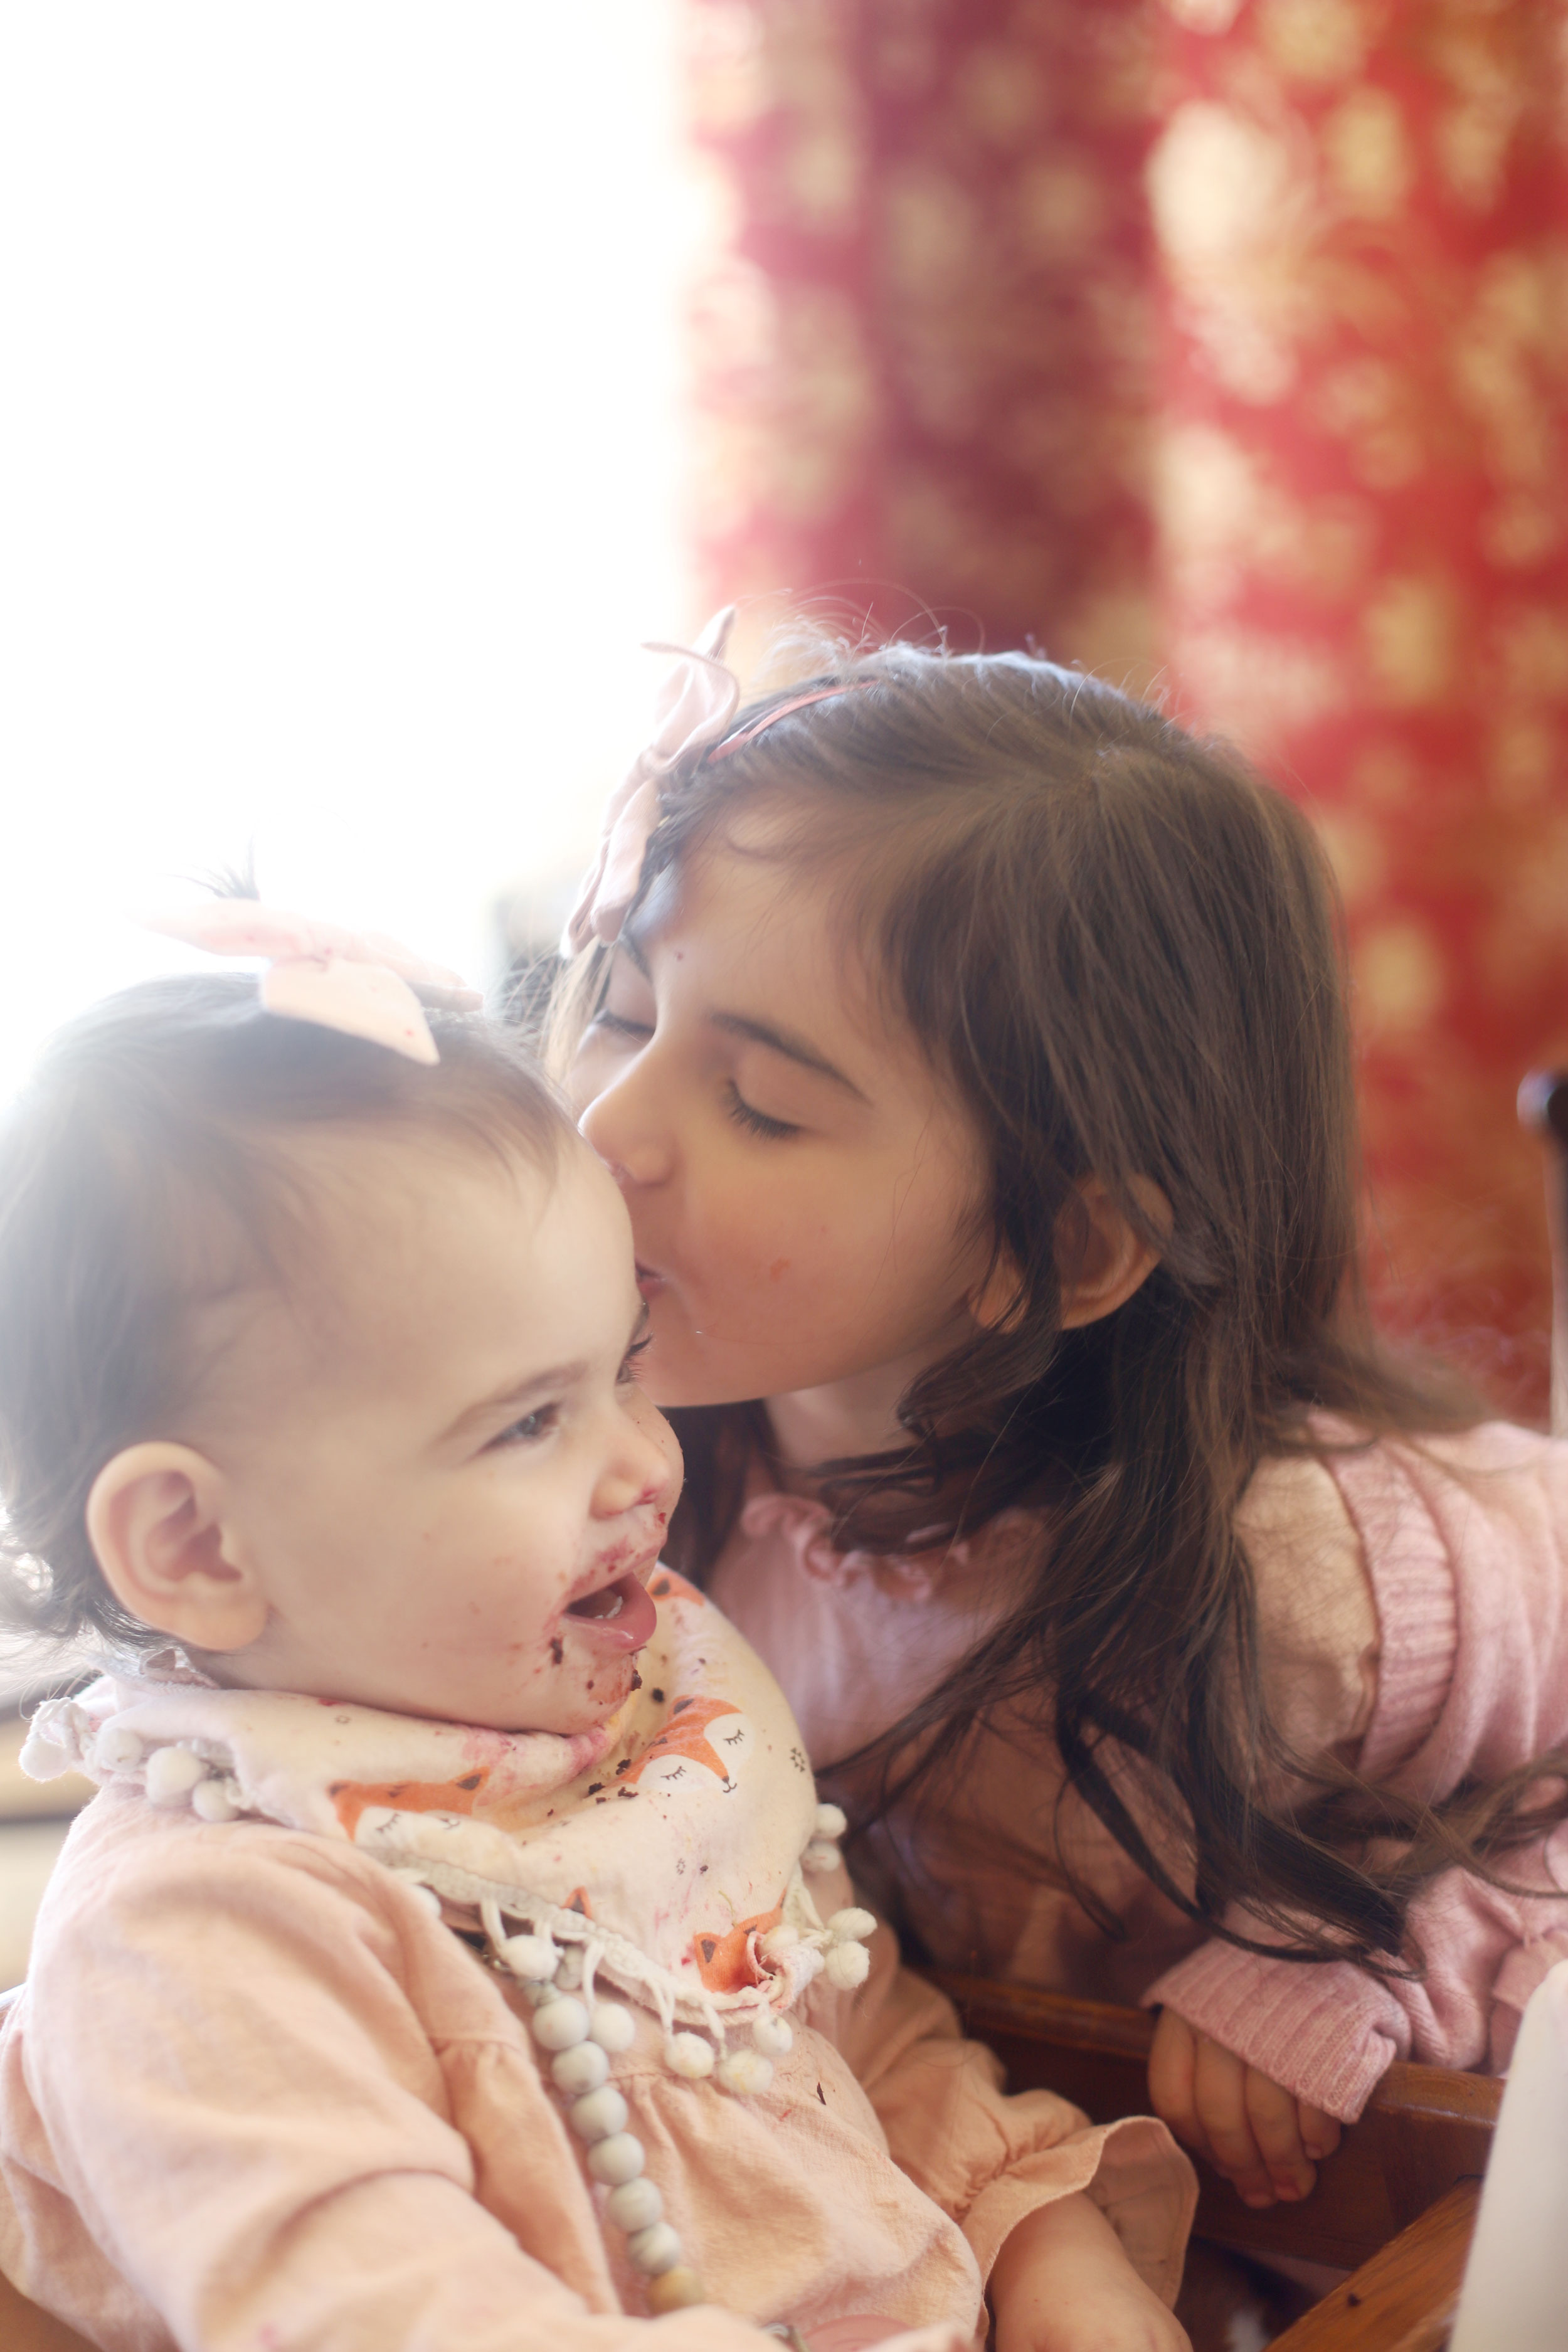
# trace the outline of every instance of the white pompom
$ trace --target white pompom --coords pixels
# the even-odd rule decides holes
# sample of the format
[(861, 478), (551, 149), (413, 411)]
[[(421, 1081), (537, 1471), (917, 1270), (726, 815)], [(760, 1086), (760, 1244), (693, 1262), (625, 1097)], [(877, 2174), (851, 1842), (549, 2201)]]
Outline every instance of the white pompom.
[(221, 1778), (203, 1780), (194, 1788), (191, 1797), (192, 1810), (200, 1819), (210, 1823), (228, 1822), (237, 1818), (241, 1809), (237, 1800), (237, 1791), (234, 1781)]
[(89, 1759), (96, 1769), (108, 1772), (134, 1770), (142, 1761), (145, 1751), (142, 1740), (133, 1730), (111, 1719), (101, 1726), (92, 1742)]
[(532, 2034), (541, 2046), (552, 2052), (559, 2052), (574, 2046), (587, 2038), (589, 2028), (588, 2011), (584, 2002), (566, 1994), (535, 2011), (531, 2022)]
[(865, 1982), (870, 1971), (870, 1958), (862, 1943), (849, 1942), (832, 1946), (826, 1954), (825, 1968), (828, 1981), (839, 1990), (852, 1990)]
[(712, 2073), (716, 2055), (710, 2042), (694, 2032), (678, 2032), (669, 2036), (665, 2044), (665, 2061), (670, 2071), (682, 2078), (692, 2080), (701, 2079)]
[(595, 2042), (611, 2053), (623, 2053), (630, 2048), (636, 2037), (636, 2021), (631, 2011), (622, 2004), (611, 2001), (595, 2002), (591, 2014), (590, 2036)]
[(639, 2177), (614, 2189), (606, 2199), (605, 2214), (614, 2225), (628, 2234), (650, 2227), (663, 2218), (663, 2198), (656, 2185), (645, 2177)]
[(829, 1932), (837, 1941), (858, 1941), (869, 1937), (874, 1932), (877, 1924), (874, 1915), (860, 1906), (848, 1906), (833, 1914), (827, 1923)]
[(843, 1838), (847, 1829), (847, 1818), (842, 1809), (832, 1803), (818, 1804), (816, 1819), (816, 1835), (820, 1838), (832, 1841)]
[(641, 2176), (646, 2160), (644, 2149), (639, 2140), (629, 2132), (622, 2131), (590, 2147), (586, 2159), (588, 2170), (595, 2179), (608, 2186), (618, 2187)]
[(568, 2111), (568, 2120), (578, 2137), (591, 2144), (616, 2137), (625, 2130), (629, 2112), (626, 2099), (613, 2084), (605, 2084), (577, 2100)]
[(35, 1727), (28, 1732), (18, 1756), (19, 1767), (28, 1778), (40, 1781), (50, 1780), (76, 1768), (77, 1759), (73, 1752)]
[(609, 2060), (603, 2048), (592, 2040), (586, 2040), (555, 2054), (551, 2063), (552, 2076), (557, 2087), (567, 2096), (577, 2097), (598, 2088), (608, 2078)]
[(752, 2028), (752, 2037), (756, 2049), (770, 2059), (786, 2055), (793, 2046), (794, 2038), (793, 2030), (786, 2020), (771, 2012), (763, 2012), (754, 2019)]
[(521, 1934), (504, 1939), (498, 1948), (498, 1955), (513, 1976), (523, 1982), (535, 1983), (548, 1981), (555, 1977), (559, 1958), (556, 1948), (549, 1938), (531, 1934)]
[(814, 1839), (805, 1848), (802, 1856), (802, 1867), (807, 1874), (821, 1874), (837, 1868), (841, 1861), (837, 1846), (825, 1840)]
[(174, 1746), (154, 1750), (146, 1762), (144, 1780), (145, 1792), (150, 1801), (158, 1806), (174, 1807), (187, 1802), (195, 1785), (206, 1777), (206, 1766), (190, 1748)]
[(728, 2055), (718, 2064), (718, 2079), (725, 2089), (739, 2095), (757, 2095), (766, 2091), (772, 2084), (774, 2070), (771, 2060), (756, 2050), (742, 2049)]
[(785, 1923), (782, 1923), (764, 1933), (760, 1941), (760, 1949), (767, 1958), (780, 1959), (800, 1943), (800, 1934), (798, 1928)]
[(646, 2275), (656, 2276), (675, 2267), (682, 2259), (681, 2242), (673, 2228), (667, 2222), (661, 2221), (628, 2237), (626, 2253), (635, 2268)]

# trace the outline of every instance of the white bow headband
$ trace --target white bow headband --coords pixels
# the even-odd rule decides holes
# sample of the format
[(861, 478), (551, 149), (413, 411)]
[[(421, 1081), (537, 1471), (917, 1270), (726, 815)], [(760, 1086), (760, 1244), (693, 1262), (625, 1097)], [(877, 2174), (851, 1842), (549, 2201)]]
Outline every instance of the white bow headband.
[(221, 956), (268, 959), (259, 981), (260, 1003), (268, 1012), (366, 1039), (423, 1064), (436, 1064), (440, 1057), (414, 982), (436, 992), (454, 1009), (477, 1009), (483, 1001), (455, 971), (429, 963), (390, 938), (274, 909), (249, 898), (216, 899), (185, 912), (142, 918), (143, 927)]
[(593, 941), (614, 942), (637, 893), (649, 838), (659, 820), (662, 781), (690, 754), (705, 749), (711, 760), (749, 742), (777, 720), (810, 704), (852, 691), (865, 681), (816, 688), (774, 705), (733, 736), (729, 732), (741, 700), (741, 682), (723, 658), (737, 609), (731, 604), (711, 618), (691, 648), (651, 641), (643, 649), (674, 656), (678, 664), (660, 687), (654, 709), (653, 733), (605, 807), (596, 860), (585, 877), (562, 939), (561, 953), (569, 959)]

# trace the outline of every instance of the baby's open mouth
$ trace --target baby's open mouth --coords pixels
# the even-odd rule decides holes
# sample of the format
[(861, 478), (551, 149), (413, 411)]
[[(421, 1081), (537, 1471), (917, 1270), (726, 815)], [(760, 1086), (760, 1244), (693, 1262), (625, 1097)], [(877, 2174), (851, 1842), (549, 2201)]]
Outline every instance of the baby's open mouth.
[(657, 1628), (657, 1611), (638, 1575), (628, 1572), (583, 1596), (566, 1607), (564, 1616), (609, 1647), (629, 1651), (642, 1648)]
[(628, 1577), (601, 1588), (573, 1603), (565, 1613), (576, 1617), (604, 1621), (616, 1618), (626, 1605), (627, 1596), (624, 1587), (637, 1580)]

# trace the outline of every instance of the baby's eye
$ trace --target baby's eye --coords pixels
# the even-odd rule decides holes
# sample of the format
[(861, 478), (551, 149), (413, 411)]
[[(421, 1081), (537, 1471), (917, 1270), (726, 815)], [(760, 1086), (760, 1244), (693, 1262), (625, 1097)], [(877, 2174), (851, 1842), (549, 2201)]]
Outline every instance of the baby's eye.
[(560, 1410), (558, 1404), (551, 1403), (536, 1409), (506, 1427), (491, 1442), (492, 1445), (524, 1444), (540, 1440), (558, 1423)]
[(651, 1345), (651, 1334), (647, 1334), (633, 1343), (628, 1349), (620, 1365), (617, 1378), (620, 1385), (633, 1385), (637, 1381), (638, 1361)]

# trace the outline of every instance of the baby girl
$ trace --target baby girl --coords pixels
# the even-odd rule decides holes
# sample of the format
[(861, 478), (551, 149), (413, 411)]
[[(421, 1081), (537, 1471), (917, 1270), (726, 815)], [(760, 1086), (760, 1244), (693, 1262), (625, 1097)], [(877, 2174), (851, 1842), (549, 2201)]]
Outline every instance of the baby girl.
[(0, 2042), (0, 2271), (100, 2347), (512, 2352), (763, 2352), (763, 2329), (811, 2352), (957, 2352), (994, 2322), (999, 2352), (1170, 2352), (1186, 2341), (1169, 2312), (1192, 2205), (1191, 2171), (1161, 2124), (1138, 2119), (1098, 2129), (1047, 2092), (1014, 2096), (852, 1895), (782, 1692), (717, 1610), (657, 1562), (680, 1477), (674, 1437), (635, 1379), (644, 1319), (617, 1188), (515, 1046), (399, 950), (230, 903), (195, 926), (205, 945), (274, 957), (263, 974), (155, 981), (105, 1003), (59, 1035), (0, 1138), (0, 1466), (13, 1609), (60, 1645), (97, 1636), (107, 1669), (87, 1692), (40, 1709), (25, 1759), (39, 1774), (84, 1768), (102, 1788), (70, 1835)]

